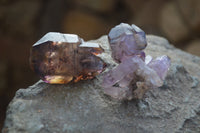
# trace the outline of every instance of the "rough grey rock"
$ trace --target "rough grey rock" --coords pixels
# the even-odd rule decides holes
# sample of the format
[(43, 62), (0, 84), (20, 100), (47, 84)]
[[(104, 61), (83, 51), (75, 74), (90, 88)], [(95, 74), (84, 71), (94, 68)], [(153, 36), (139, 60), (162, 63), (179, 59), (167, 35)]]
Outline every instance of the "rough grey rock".
[[(172, 64), (164, 85), (162, 87), (148, 91), (143, 99), (144, 100), (121, 101), (123, 102), (116, 101), (103, 94), (103, 89), (101, 88), (102, 74), (93, 80), (81, 81), (75, 84), (57, 85), (50, 85), (40, 81), (26, 89), (21, 89), (16, 92), (16, 95), (8, 107), (3, 132), (13, 133), (37, 133), (35, 132), (46, 133), (78, 132), (97, 133), (149, 133), (196, 133), (200, 132), (200, 87), (199, 83), (200, 79), (200, 58), (184, 52), (171, 46), (166, 39), (157, 36), (147, 35), (148, 45), (145, 53), (155, 56), (166, 54), (171, 58)], [(110, 53), (106, 36), (104, 36), (94, 42), (99, 42), (104, 49), (106, 53), (102, 56), (109, 65), (108, 70), (115, 65), (110, 57)]]

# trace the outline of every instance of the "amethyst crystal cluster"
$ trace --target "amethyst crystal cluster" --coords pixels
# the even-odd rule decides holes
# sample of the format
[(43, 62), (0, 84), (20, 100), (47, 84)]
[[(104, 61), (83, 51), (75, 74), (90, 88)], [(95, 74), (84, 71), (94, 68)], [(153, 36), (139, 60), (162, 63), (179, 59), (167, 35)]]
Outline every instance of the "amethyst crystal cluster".
[(104, 70), (105, 66), (105, 64), (102, 59), (95, 55), (102, 53), (104, 51), (103, 50), (97, 43), (93, 43), (85, 42), (75, 34), (64, 34), (53, 32), (49, 32), (51, 33), (48, 33), (37, 42), (33, 45), (31, 52), (30, 60), (30, 64), (33, 70), (39, 75), (42, 80), (48, 83), (53, 84), (62, 84), (67, 83), (71, 81), (78, 82), (76, 81), (82, 80), (91, 79)]
[(168, 70), (170, 66), (170, 61), (169, 57), (164, 55), (155, 59), (150, 56), (145, 56), (144, 50), (147, 45), (145, 33), (138, 27), (134, 25), (130, 25), (123, 23), (112, 28), (108, 36), (109, 41), (112, 52), (112, 57), (119, 65), (114, 68), (106, 73), (103, 78), (103, 85), (105, 94), (109, 95), (114, 98), (121, 100), (126, 99), (130, 100), (134, 98), (138, 98), (138, 99), (142, 98), (145, 92), (149, 89), (153, 87), (158, 87), (162, 86)]

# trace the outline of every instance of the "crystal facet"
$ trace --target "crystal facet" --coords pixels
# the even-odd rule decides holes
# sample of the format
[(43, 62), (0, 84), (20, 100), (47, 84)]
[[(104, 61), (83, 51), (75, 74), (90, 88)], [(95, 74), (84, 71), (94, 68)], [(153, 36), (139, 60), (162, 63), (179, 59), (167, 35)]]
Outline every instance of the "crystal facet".
[(143, 49), (145, 49), (147, 45), (145, 33), (138, 27), (134, 25), (131, 26), (127, 24), (123, 23), (119, 24), (121, 25), (118, 25), (112, 29), (111, 30), (108, 35), (110, 45), (112, 52), (112, 56), (115, 61), (119, 63), (125, 60), (131, 56), (136, 55), (140, 55), (144, 53), (141, 53)]
[(109, 33), (108, 37), (110, 45), (112, 52), (112, 57), (119, 65), (111, 70), (104, 74), (102, 86), (104, 87), (104, 92), (112, 97), (120, 100), (125, 99), (129, 100), (133, 98), (142, 98), (145, 92), (149, 89), (154, 87), (158, 87), (162, 86), (168, 70), (170, 66), (170, 60), (168, 56), (162, 56), (155, 59), (148, 55), (145, 58), (145, 54), (142, 50), (146, 48), (147, 44), (146, 39), (145, 32), (138, 27), (134, 25), (130, 25), (122, 23), (112, 29)]
[(31, 53), (30, 62), (32, 69), (39, 75), (41, 79), (48, 83), (55, 84), (62, 84), (67, 83), (73, 80), (75, 82), (79, 81), (80, 80), (91, 79), (103, 71), (105, 67), (105, 62), (104, 64), (103, 60), (96, 56), (97, 55), (103, 52), (103, 50), (97, 43), (93, 43), (85, 42), (80, 38), (76, 35), (72, 34), (64, 34), (53, 32), (49, 32), (51, 33), (48, 33), (37, 42), (33, 45)]

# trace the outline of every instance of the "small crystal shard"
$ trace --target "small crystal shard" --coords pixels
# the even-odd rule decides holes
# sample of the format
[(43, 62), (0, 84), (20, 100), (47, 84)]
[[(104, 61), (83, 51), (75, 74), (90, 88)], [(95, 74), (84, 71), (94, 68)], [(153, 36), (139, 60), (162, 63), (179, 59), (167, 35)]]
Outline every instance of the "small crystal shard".
[(168, 70), (170, 66), (170, 60), (168, 56), (162, 56), (155, 59), (148, 55), (146, 57), (143, 49), (145, 49), (147, 45), (146, 39), (145, 32), (138, 27), (134, 25), (130, 25), (122, 23), (115, 27), (109, 32), (108, 37), (110, 45), (112, 52), (112, 57), (119, 65), (111, 70), (104, 74), (102, 86), (104, 87), (104, 92), (112, 97), (120, 100), (125, 99), (131, 100), (133, 98), (138, 98), (138, 99), (142, 98), (145, 92), (149, 89), (154, 87), (158, 87), (162, 86)]
[(91, 79), (103, 71), (105, 67), (105, 62), (104, 64), (103, 60), (96, 56), (97, 55), (103, 52), (103, 49), (96, 43), (89, 43), (85, 42), (80, 38), (76, 35), (72, 34), (64, 34), (52, 32), (51, 32), (49, 33), (48, 33), (37, 42), (33, 45), (30, 58), (30, 63), (33, 70), (39, 75), (41, 79), (48, 83), (55, 84), (62, 84), (67, 83), (73, 80), (75, 82), (79, 81), (80, 80)]
[(170, 66), (170, 58), (168, 56), (164, 55), (165, 56), (158, 57), (154, 60), (151, 60), (147, 65), (154, 70), (155, 70), (161, 79), (164, 80), (167, 74), (168, 70), (168, 69)]

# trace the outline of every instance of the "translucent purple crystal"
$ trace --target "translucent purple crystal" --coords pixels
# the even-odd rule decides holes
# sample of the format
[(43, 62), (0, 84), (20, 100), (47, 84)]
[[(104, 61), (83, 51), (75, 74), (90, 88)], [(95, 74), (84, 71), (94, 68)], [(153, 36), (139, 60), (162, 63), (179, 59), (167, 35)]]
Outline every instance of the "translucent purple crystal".
[(147, 65), (154, 70), (155, 70), (162, 80), (164, 80), (167, 74), (168, 70), (168, 69), (170, 66), (170, 58), (168, 56), (164, 55), (160, 57), (158, 57), (154, 60), (151, 60)]
[(103, 85), (105, 94), (109, 95), (112, 97), (120, 100), (125, 99), (131, 100), (133, 98), (142, 98), (145, 92), (149, 89), (154, 87), (158, 87), (162, 86), (168, 70), (170, 66), (170, 60), (168, 56), (162, 56), (154, 59), (150, 56), (145, 56), (145, 54), (142, 50), (146, 48), (147, 44), (146, 39), (145, 32), (138, 27), (134, 25), (130, 25), (122, 23), (112, 29), (109, 33), (108, 37), (110, 45), (112, 52), (112, 57), (119, 65), (105, 74), (103, 80)]
[(123, 23), (119, 24), (121, 25), (118, 25), (112, 29), (111, 30), (109, 33), (108, 37), (110, 45), (112, 52), (112, 56), (115, 61), (119, 63), (128, 58), (135, 55), (140, 55), (144, 56), (143, 53), (141, 53), (143, 49), (145, 49), (147, 45), (145, 33), (138, 27), (134, 25), (131, 26), (127, 24)]

